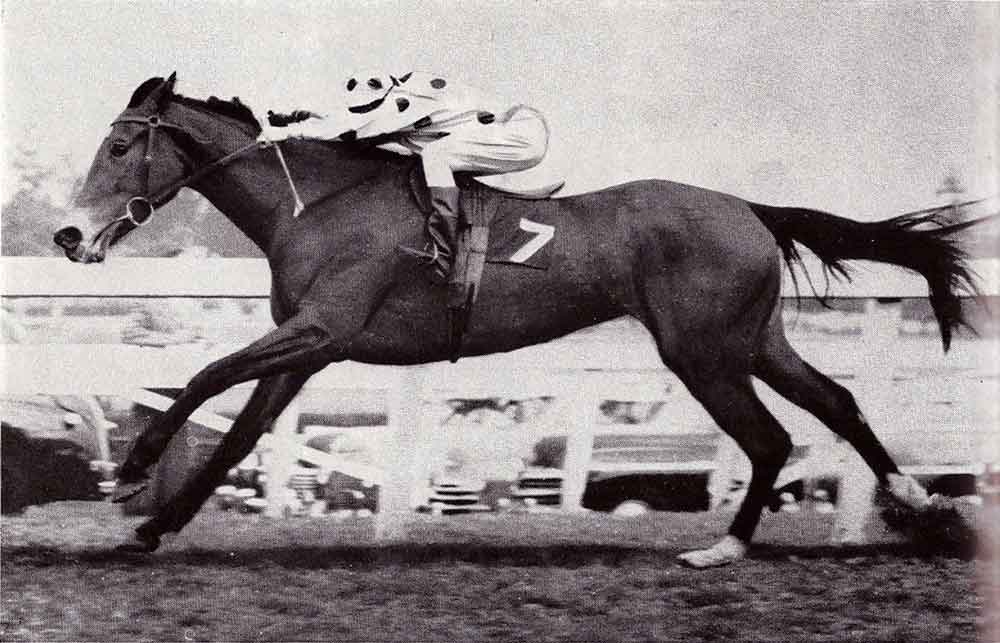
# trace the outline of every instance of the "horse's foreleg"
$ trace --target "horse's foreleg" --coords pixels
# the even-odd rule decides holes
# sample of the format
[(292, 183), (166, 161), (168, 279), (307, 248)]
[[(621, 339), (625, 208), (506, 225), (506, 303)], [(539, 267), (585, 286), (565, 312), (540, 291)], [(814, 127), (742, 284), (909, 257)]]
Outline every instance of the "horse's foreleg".
[(127, 545), (123, 549), (151, 551), (158, 546), (160, 537), (163, 533), (180, 531), (195, 515), (217, 486), (223, 482), (228, 471), (250, 454), (262, 434), (268, 429), (301, 389), (310, 376), (310, 372), (279, 375), (261, 380), (256, 387), (248, 402), (207, 462), (196, 474), (187, 480), (179, 492), (160, 508), (154, 517), (135, 530), (138, 542)]
[[(210, 364), (193, 378), (170, 407), (138, 437), (128, 457), (119, 471), (119, 482), (125, 488), (131, 486), (141, 491), (147, 468), (157, 461), (173, 437), (191, 414), (208, 399), (241, 382), (292, 372), (315, 372), (332, 361), (332, 342), (329, 335), (320, 324), (304, 316), (292, 318), (248, 347)], [(117, 502), (130, 496), (117, 494)]]
[(711, 548), (682, 554), (680, 560), (696, 567), (706, 567), (727, 564), (743, 557), (760, 519), (761, 512), (773, 493), (773, 486), (792, 449), (792, 443), (787, 433), (761, 402), (753, 389), (749, 376), (744, 374), (722, 374), (710, 380), (699, 376), (699, 381), (692, 382), (685, 378), (685, 383), (694, 397), (700, 401), (722, 430), (733, 438), (750, 459), (752, 467), (751, 480), (745, 497), (731, 525), (728, 536)]

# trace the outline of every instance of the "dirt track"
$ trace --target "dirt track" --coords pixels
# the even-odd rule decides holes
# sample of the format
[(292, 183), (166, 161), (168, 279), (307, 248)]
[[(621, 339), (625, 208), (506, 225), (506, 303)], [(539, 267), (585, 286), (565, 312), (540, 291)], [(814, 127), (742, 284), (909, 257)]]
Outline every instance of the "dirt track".
[(36, 641), (195, 640), (478, 641), (482, 640), (837, 641), (973, 641), (982, 626), (996, 631), (995, 616), (984, 616), (983, 596), (996, 596), (997, 586), (984, 561), (919, 557), (908, 546), (882, 542), (859, 548), (826, 547), (831, 517), (811, 513), (765, 516), (753, 559), (724, 569), (696, 571), (677, 566), (673, 557), (684, 549), (713, 542), (726, 528), (726, 514), (662, 514), (621, 521), (607, 516), (509, 515), (439, 518), (414, 516), (402, 540), (374, 545), (371, 523), (306, 520), (275, 521), (206, 511), (186, 530), (149, 559), (123, 558), (109, 548), (135, 520), (119, 517), (110, 504), (60, 503), (2, 520), (2, 615), (0, 639)]

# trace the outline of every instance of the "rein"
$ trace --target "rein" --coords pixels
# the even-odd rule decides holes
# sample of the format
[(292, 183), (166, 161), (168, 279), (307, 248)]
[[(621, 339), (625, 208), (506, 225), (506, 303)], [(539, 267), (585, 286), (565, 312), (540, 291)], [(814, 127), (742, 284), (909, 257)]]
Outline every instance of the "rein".
[(208, 142), (191, 133), (187, 128), (164, 120), (158, 115), (152, 115), (147, 117), (127, 116), (115, 120), (112, 124), (133, 123), (145, 125), (148, 130), (146, 150), (143, 160), (142, 180), (145, 194), (132, 197), (126, 202), (124, 214), (116, 219), (108, 226), (125, 221), (134, 227), (140, 227), (148, 223), (157, 209), (169, 201), (177, 191), (198, 181), (248, 152), (273, 146), (291, 187), (295, 200), (293, 215), (297, 217), (304, 207), (294, 184), (282, 153), (277, 143), (270, 141), (253, 141), (200, 167), (187, 176), (181, 178), (150, 195), (149, 176), (153, 161), (153, 146), (156, 131), (161, 128), (172, 130), (190, 138), (196, 142), (203, 144)]

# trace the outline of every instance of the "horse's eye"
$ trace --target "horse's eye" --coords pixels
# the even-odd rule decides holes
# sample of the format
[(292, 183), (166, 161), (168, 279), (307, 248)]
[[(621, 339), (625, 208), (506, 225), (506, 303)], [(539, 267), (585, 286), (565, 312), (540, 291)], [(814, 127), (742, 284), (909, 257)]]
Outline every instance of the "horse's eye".
[(118, 157), (124, 156), (128, 152), (129, 147), (125, 142), (117, 141), (113, 142), (110, 148), (110, 152), (113, 156)]

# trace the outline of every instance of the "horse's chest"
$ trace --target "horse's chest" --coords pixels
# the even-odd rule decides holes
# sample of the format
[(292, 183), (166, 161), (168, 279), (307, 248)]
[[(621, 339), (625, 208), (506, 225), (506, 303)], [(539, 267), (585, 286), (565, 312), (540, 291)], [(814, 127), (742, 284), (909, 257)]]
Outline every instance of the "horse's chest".
[(293, 311), (308, 291), (322, 263), (318, 261), (316, 256), (312, 254), (320, 249), (307, 247), (291, 248), (277, 257), (271, 259), (272, 283), (272, 298), (278, 302), (282, 310)]
[(315, 225), (298, 225), (288, 230), (268, 253), (273, 279), (274, 292), (285, 301), (294, 302), (303, 296), (319, 271), (341, 261), (346, 261), (349, 256), (348, 249), (350, 244), (337, 243), (338, 236)]

